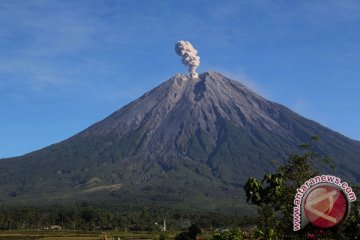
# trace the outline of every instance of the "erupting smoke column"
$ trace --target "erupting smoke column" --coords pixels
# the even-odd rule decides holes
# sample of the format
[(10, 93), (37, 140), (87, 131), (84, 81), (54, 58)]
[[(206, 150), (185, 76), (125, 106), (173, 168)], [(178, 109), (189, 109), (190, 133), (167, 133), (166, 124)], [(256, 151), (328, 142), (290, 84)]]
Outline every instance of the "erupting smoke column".
[(193, 47), (190, 42), (186, 41), (178, 41), (175, 46), (175, 50), (178, 55), (182, 57), (182, 62), (186, 67), (187, 65), (191, 78), (198, 78), (198, 73), (196, 73), (196, 68), (199, 66), (200, 62), (200, 58), (197, 54), (197, 50), (193, 48)]

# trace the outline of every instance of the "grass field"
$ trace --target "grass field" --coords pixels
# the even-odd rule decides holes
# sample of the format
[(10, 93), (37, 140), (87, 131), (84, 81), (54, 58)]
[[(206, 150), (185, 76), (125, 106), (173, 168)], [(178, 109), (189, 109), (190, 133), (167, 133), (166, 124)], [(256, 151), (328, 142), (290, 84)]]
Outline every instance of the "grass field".
[(37, 239), (45, 240), (107, 240), (119, 240), (119, 238), (122, 240), (131, 240), (154, 239), (160, 239), (160, 233), (164, 235), (166, 239), (173, 239), (178, 232), (167, 232), (163, 233), (157, 232), (92, 232), (70, 231), (0, 231), (0, 240), (39, 240)]

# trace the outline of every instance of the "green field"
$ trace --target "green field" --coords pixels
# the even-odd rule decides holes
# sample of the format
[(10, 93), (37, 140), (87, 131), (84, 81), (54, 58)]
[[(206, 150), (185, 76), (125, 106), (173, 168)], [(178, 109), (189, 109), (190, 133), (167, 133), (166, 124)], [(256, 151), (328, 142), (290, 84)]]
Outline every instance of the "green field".
[(167, 232), (163, 233), (157, 232), (111, 232), (113, 231), (105, 232), (95, 232), (73, 231), (0, 231), (0, 240), (39, 240), (37, 239), (45, 240), (107, 240), (118, 240), (119, 238), (122, 240), (130, 239), (134, 240), (147, 239), (159, 239), (162, 233), (166, 239), (173, 239), (178, 232)]

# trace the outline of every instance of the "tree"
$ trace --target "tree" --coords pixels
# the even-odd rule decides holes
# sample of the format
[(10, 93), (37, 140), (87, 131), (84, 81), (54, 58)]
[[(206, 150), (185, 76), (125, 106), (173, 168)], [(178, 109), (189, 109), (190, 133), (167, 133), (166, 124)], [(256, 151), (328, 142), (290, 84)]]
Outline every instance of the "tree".
[[(310, 150), (310, 144), (304, 144), (300, 145), (302, 152), (298, 153), (294, 153), (290, 155), (286, 164), (279, 167), (274, 174), (269, 173), (264, 175), (263, 179), (261, 181), (255, 178), (249, 178), (244, 187), (248, 201), (258, 206), (258, 210), (259, 218), (257, 226), (258, 226), (258, 237), (265, 239), (280, 239), (286, 235), (290, 238), (289, 233), (294, 233), (293, 239), (297, 236), (303, 237), (307, 234), (303, 231), (301, 231), (296, 233), (292, 231), (293, 202), (297, 187), (299, 187), (307, 180), (317, 175), (319, 172), (313, 168), (313, 164), (317, 162), (324, 162), (329, 163), (331, 168), (331, 162), (325, 158), (319, 158), (317, 154)], [(319, 138), (315, 135), (312, 140), (316, 142)], [(308, 232), (313, 230), (311, 229), (307, 229)]]
[(188, 231), (188, 235), (190, 240), (195, 240), (197, 236), (201, 235), (202, 231), (201, 230), (197, 225), (193, 224), (189, 227)]
[[(341, 224), (339, 228), (343, 234), (343, 238), (341, 239), (360, 239), (360, 201), (355, 201), (357, 202), (354, 202), (351, 208), (351, 212), (348, 217), (346, 221), (342, 224)], [(356, 196), (360, 196), (360, 187), (358, 186), (354, 186), (353, 189), (356, 194)]]
[(242, 240), (245, 238), (240, 230), (225, 230), (223, 231), (222, 231), (213, 235), (211, 239), (212, 240)]
[(202, 231), (201, 230), (197, 225), (193, 224), (188, 228), (188, 231), (186, 232), (182, 232), (179, 234), (175, 236), (175, 240), (196, 240), (197, 236), (201, 235)]

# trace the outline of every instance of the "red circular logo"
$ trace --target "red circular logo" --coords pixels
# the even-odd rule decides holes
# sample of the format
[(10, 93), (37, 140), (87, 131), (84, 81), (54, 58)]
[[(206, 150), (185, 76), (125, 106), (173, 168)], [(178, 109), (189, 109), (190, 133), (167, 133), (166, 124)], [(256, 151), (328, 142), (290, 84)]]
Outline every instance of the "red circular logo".
[(334, 187), (328, 186), (319, 186), (311, 190), (311, 191), (307, 196), (305, 200), (304, 208), (306, 217), (310, 222), (316, 226), (323, 228), (328, 228), (334, 226), (343, 220), (346, 214), (348, 206), (348, 203), (342, 191)]

